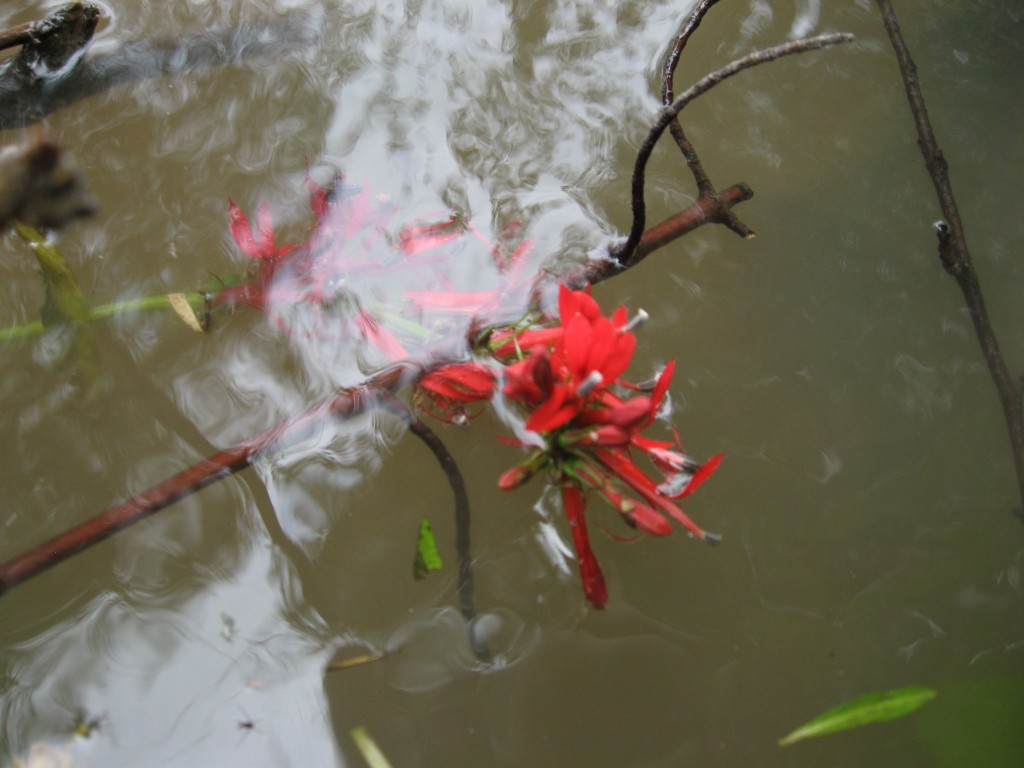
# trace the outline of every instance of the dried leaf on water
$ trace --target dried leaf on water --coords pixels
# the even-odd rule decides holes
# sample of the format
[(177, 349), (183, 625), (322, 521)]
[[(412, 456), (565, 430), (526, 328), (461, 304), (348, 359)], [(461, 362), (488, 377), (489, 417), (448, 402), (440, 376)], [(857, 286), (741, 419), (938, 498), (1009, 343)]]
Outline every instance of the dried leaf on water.
[(167, 295), (168, 300), (172, 308), (181, 320), (190, 328), (195, 331), (200, 333), (204, 332), (203, 325), (199, 319), (185, 294), (181, 293), (172, 293)]
[(370, 768), (393, 768), (389, 762), (365, 727), (359, 726), (349, 732)]

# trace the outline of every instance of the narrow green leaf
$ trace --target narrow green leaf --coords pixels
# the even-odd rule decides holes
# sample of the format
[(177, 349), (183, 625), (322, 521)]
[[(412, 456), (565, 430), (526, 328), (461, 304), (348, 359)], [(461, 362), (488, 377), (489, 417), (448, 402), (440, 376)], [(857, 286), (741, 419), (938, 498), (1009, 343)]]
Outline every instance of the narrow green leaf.
[(37, 260), (46, 290), (46, 300), (40, 317), (45, 327), (64, 325), (72, 329), (73, 335), (70, 353), (82, 378), (90, 387), (95, 384), (100, 372), (99, 357), (89, 325), (90, 309), (69, 265), (63, 255), (35, 229), (17, 220), (13, 225), (17, 233), (31, 248)]
[(79, 324), (85, 324), (89, 318), (89, 308), (83, 293), (77, 283), (70, 267), (62, 254), (35, 229), (18, 221), (14, 221), (14, 227), (18, 234), (31, 248), (38, 262), (42, 276), (47, 288), (49, 305), (44, 311), (44, 322)]
[(365, 727), (361, 726), (351, 729), (350, 733), (356, 744), (370, 768), (392, 768), (389, 762)]
[(421, 522), (418, 536), (416, 557), (414, 563), (414, 579), (419, 580), (424, 579), (430, 571), (441, 570), (443, 565), (431, 527), (429, 519), (424, 517)]
[(935, 691), (926, 687), (915, 686), (867, 694), (842, 704), (816, 717), (778, 741), (779, 745), (784, 746), (805, 739), (824, 735), (858, 727), (872, 723), (887, 721), (905, 716), (915, 711), (937, 695)]

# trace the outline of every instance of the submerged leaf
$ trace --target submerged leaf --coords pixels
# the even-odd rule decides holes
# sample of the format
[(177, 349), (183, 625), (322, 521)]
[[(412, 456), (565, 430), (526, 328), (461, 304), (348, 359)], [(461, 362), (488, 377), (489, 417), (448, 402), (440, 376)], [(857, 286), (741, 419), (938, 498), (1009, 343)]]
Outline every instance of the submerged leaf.
[(37, 260), (46, 290), (46, 301), (42, 313), (43, 326), (67, 326), (73, 330), (72, 344), (69, 353), (77, 366), (79, 374), (90, 389), (95, 385), (100, 373), (99, 357), (88, 322), (91, 318), (89, 305), (67, 261), (57, 248), (35, 229), (21, 222), (15, 221), (14, 227), (19, 236), (30, 246)]
[(919, 685), (886, 691), (867, 694), (842, 704), (823, 713), (779, 740), (779, 745), (784, 746), (801, 740), (846, 730), (877, 722), (882, 722), (903, 717), (915, 711), (934, 698), (937, 694), (934, 690)]
[(355, 728), (351, 729), (350, 733), (365, 760), (371, 768), (391, 768), (391, 764), (387, 759), (365, 727), (360, 726)]
[(429, 519), (424, 517), (421, 522), (418, 536), (416, 557), (414, 563), (414, 579), (423, 580), (429, 572), (441, 570), (443, 565), (431, 527)]

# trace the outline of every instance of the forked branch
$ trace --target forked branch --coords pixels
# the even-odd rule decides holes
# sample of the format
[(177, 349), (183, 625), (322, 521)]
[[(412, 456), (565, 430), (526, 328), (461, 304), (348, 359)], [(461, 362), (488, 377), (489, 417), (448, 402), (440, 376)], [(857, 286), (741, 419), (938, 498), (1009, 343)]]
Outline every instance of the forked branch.
[[(639, 263), (643, 256), (637, 251), (646, 226), (646, 211), (644, 196), (646, 166), (655, 146), (665, 131), (677, 118), (680, 112), (692, 101), (739, 72), (790, 55), (853, 41), (852, 34), (836, 33), (794, 41), (754, 52), (732, 62), (706, 76), (685, 91), (668, 106), (663, 109), (638, 152), (631, 185), (633, 218), (632, 228), (626, 242), (614, 249), (612, 255), (622, 268), (629, 268)], [(728, 212), (728, 208), (724, 207), (711, 213), (712, 220), (718, 220)]]
[[(453, 339), (366, 379), (360, 386), (341, 391), (296, 419), (281, 424), (214, 455), (39, 546), (0, 565), (0, 593), (57, 564), (118, 531), (227, 476), (248, 467), (268, 447), (282, 445), (327, 415), (344, 419), (381, 403), (424, 372), (465, 357), (465, 339)], [(591, 282), (601, 281), (634, 266), (652, 251), (709, 221), (726, 222), (731, 206), (750, 198), (752, 192), (744, 185), (735, 185), (720, 192), (704, 194), (687, 209), (645, 232), (644, 169), (656, 142), (687, 104), (727, 78), (747, 68), (785, 56), (850, 41), (851, 35), (829, 35), (797, 41), (752, 53), (703, 78), (665, 108), (638, 153), (632, 184), (634, 219), (629, 239), (612, 253), (615, 260), (589, 262), (583, 276)], [(430, 432), (419, 428), (414, 418), (409, 425), (424, 440), (445, 467), (457, 499), (457, 520), (468, 514), (468, 505), (460, 508), (458, 500), (465, 492), (457, 468), (451, 471), (451, 458)], [(468, 515), (461, 527), (457, 546), (460, 556), (460, 601), (465, 615), (473, 612), (469, 559)], [(707, 8), (714, 4), (714, 0), (702, 4), (689, 32), (676, 44), (680, 49)], [(699, 160), (690, 167), (699, 168)]]

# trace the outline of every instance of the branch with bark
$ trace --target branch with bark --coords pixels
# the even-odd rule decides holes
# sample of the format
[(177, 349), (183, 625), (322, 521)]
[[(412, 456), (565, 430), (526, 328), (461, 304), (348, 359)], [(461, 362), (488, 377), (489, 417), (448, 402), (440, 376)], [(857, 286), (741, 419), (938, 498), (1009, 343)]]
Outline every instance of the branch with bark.
[[(668, 101), (639, 151), (632, 182), (633, 222), (629, 237), (604, 260), (591, 261), (574, 273), (561, 277), (562, 281), (597, 283), (631, 269), (656, 249), (709, 222), (721, 223), (748, 238), (751, 233), (732, 215), (732, 207), (752, 197), (751, 189), (740, 183), (716, 192), (678, 124), (678, 116), (687, 105), (728, 78), (748, 68), (794, 54), (838, 44), (853, 39), (848, 35), (828, 35), (794, 42), (751, 53), (706, 76), (673, 99), (671, 82), (679, 52), (714, 1), (700, 3), (677, 39), (676, 46), (666, 63), (664, 96)], [(359, 386), (342, 390), (297, 418), (278, 425), (222, 451), (94, 517), (26, 553), (0, 565), (0, 594), (130, 525), (227, 476), (248, 467), (255, 458), (271, 448), (281, 449), (321, 418), (348, 418), (373, 407), (388, 407), (399, 391), (426, 373), (451, 362), (465, 360), (466, 350), (478, 343), (482, 322), (473, 322), (468, 337), (446, 341), (367, 378)], [(646, 164), (657, 141), (670, 126), (698, 185), (699, 198), (685, 210), (648, 230), (645, 224), (644, 186)], [(438, 450), (439, 442), (432, 433), (419, 428), (417, 419), (405, 417), (411, 428), (428, 445), (446, 470), (455, 495), (459, 524), (460, 602), (468, 619), (473, 613), (468, 533), (468, 509), (460, 476), (446, 450)]]
[(981, 286), (970, 251), (950, 178), (948, 164), (939, 146), (930, 121), (916, 66), (901, 32), (891, 0), (877, 0), (883, 22), (896, 56), (910, 110), (915, 124), (918, 145), (935, 192), (943, 218), (935, 224), (938, 246), (938, 256), (943, 267), (955, 280), (964, 298), (983, 355), (1000, 400), (1008, 433), (1018, 484), (1018, 492), (1024, 505), (1024, 378), (1015, 379), (1010, 372), (1000, 348), (988, 315)]

